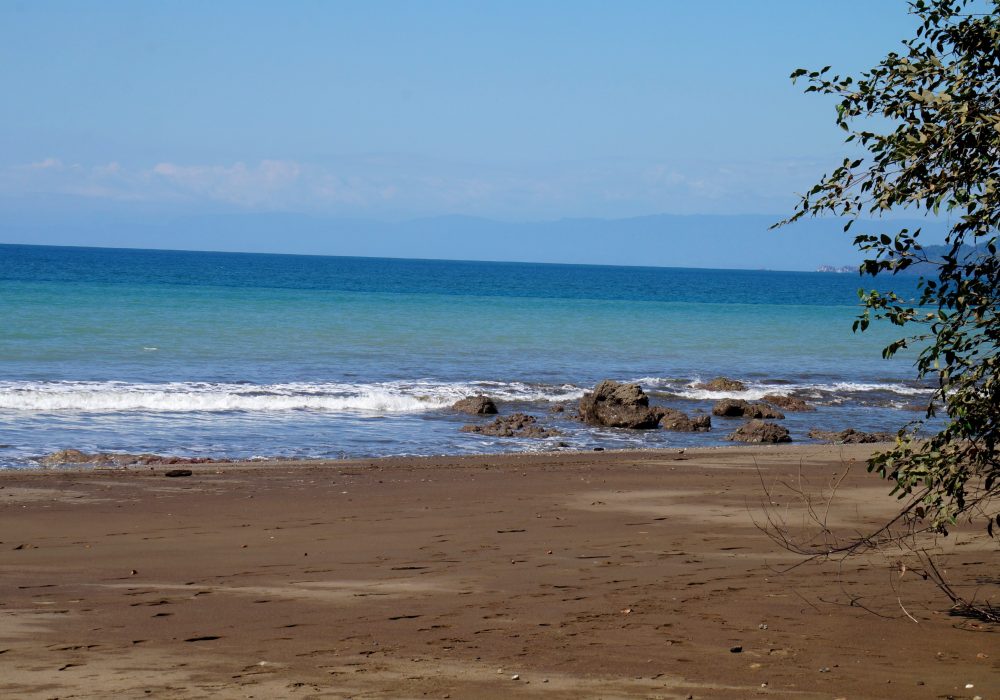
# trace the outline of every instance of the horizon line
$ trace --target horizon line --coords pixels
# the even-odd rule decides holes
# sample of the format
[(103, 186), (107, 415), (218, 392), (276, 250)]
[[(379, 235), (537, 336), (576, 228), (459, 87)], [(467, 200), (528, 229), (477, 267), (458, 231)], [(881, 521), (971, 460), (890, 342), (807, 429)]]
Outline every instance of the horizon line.
[(129, 247), (90, 245), (63, 245), (20, 243), (12, 243), (0, 241), (0, 247), (21, 247), (90, 250), (123, 251), (150, 253), (195, 253), (256, 256), (254, 255), (312, 258), (334, 258), (372, 260), (388, 260), (407, 261), (517, 265), (646, 269), (759, 272), (806, 273), (827, 275), (832, 274), (851, 274), (824, 272), (814, 270), (763, 268), (720, 268), (685, 266), (608, 264), (598, 263), (577, 263), (510, 260), (493, 260), (462, 258), (436, 258), (381, 256), (341, 255), (318, 253), (293, 253), (175, 248)]

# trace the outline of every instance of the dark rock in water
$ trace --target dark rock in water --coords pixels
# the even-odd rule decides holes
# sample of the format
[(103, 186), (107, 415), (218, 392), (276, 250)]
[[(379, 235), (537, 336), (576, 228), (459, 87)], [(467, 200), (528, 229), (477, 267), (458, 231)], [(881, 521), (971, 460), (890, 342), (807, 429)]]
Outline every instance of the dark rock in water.
[(831, 431), (811, 430), (808, 434), (810, 438), (821, 441), (834, 444), (862, 444), (886, 442), (892, 442), (896, 440), (896, 435), (891, 433), (877, 432), (872, 433), (857, 431), (851, 428), (840, 431)]
[(759, 419), (783, 419), (785, 415), (773, 407), (762, 403), (752, 403), (739, 399), (724, 399), (715, 403), (712, 410), (713, 415), (725, 417), (743, 417)]
[(166, 471), (165, 476), (174, 478), (179, 477), (185, 477), (192, 476), (193, 472), (189, 469), (175, 469)]
[(747, 401), (740, 399), (723, 399), (714, 404), (712, 410), (713, 415), (724, 417), (742, 417), (749, 404)]
[(41, 464), (48, 467), (72, 464), (89, 464), (97, 466), (111, 466), (116, 467), (185, 464), (222, 463), (230, 460), (225, 460), (206, 458), (190, 458), (166, 456), (145, 453), (141, 454), (115, 453), (86, 453), (73, 449), (68, 449), (52, 453), (42, 458)]
[(579, 403), (580, 418), (585, 422), (594, 425), (609, 427), (637, 429), (652, 429), (658, 426), (661, 415), (660, 410), (649, 408), (649, 399), (638, 384), (623, 384), (610, 380), (604, 380), (597, 385), (592, 392), (584, 394)]
[(751, 403), (748, 410), (744, 414), (745, 417), (760, 419), (776, 419), (778, 420), (786, 418), (784, 414), (776, 408), (764, 403)]
[(556, 404), (550, 408), (550, 413), (561, 413), (565, 412), (565, 406), (561, 404)]
[(661, 412), (660, 425), (663, 429), (681, 432), (703, 432), (711, 430), (711, 417), (707, 415), (697, 416), (693, 418), (678, 410), (669, 408), (659, 408), (653, 409)]
[(746, 385), (741, 381), (725, 377), (717, 377), (708, 382), (696, 384), (695, 386), (699, 389), (714, 391), (746, 391)]
[(768, 394), (763, 397), (763, 401), (792, 412), (814, 411), (816, 409), (798, 397), (774, 394)]
[(479, 395), (464, 398), (456, 402), (452, 405), (452, 409), (472, 415), (494, 415), (498, 413), (497, 407), (492, 399), (484, 395)]
[(727, 440), (751, 443), (771, 443), (790, 442), (791, 438), (787, 429), (779, 425), (758, 420), (753, 420), (741, 426), (737, 430), (727, 437)]
[(499, 437), (542, 438), (552, 437), (561, 435), (560, 431), (536, 425), (537, 421), (536, 417), (520, 413), (515, 413), (509, 416), (496, 418), (492, 423), (481, 425), (466, 425), (461, 428), (462, 432), (474, 433)]

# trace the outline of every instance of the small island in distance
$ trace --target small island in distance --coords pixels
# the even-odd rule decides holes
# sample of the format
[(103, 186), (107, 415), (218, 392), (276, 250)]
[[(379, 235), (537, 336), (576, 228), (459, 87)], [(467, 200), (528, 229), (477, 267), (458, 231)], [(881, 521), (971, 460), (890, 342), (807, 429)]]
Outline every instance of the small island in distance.
[[(929, 271), (943, 262), (945, 256), (951, 254), (951, 246), (943, 245), (927, 245), (920, 248), (923, 259), (917, 259), (909, 266), (898, 271), (899, 274), (918, 275), (925, 274)], [(978, 255), (987, 254), (987, 249), (984, 243), (973, 246), (963, 244), (956, 253), (958, 261), (963, 261)], [(816, 272), (831, 273), (843, 273), (858, 272), (859, 268), (855, 266), (840, 266), (822, 265), (816, 268)]]

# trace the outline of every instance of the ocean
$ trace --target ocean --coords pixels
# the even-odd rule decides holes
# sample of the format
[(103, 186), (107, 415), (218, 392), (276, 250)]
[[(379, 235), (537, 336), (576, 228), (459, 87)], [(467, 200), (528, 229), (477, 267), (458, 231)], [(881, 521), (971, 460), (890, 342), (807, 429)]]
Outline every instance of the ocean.
[[(692, 413), (708, 411), (721, 394), (697, 388), (697, 383), (722, 375), (745, 381), (748, 390), (729, 395), (753, 400), (767, 393), (796, 394), (817, 407), (815, 413), (788, 413), (784, 422), (795, 442), (807, 442), (810, 428), (893, 431), (922, 415), (913, 408), (926, 400), (931, 388), (914, 381), (913, 355), (883, 361), (880, 348), (896, 335), (880, 325), (862, 335), (850, 332), (859, 308), (857, 289), (872, 283), (853, 274), (388, 259), (0, 245), (0, 468), (35, 468), (41, 455), (65, 448), (219, 458), (328, 458), (481, 453), (520, 450), (721, 446), (740, 421), (715, 417), (710, 433), (596, 429), (571, 420), (572, 409), (582, 393), (604, 378), (639, 382), (654, 402)], [(460, 431), (461, 426), (479, 420), (449, 410), (455, 400), (478, 392), (494, 397), (503, 413), (528, 412), (563, 435), (545, 439), (494, 438)], [(915, 278), (891, 280), (898, 294), (914, 296)]]

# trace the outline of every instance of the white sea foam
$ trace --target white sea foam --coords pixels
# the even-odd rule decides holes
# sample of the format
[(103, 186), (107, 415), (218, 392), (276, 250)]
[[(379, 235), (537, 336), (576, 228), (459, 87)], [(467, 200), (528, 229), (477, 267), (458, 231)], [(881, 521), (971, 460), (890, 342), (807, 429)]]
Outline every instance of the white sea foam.
[(258, 412), (304, 410), (382, 414), (418, 413), (444, 408), (463, 397), (483, 392), (501, 401), (566, 401), (579, 398), (583, 391), (571, 385), (553, 386), (492, 382), (454, 383), (425, 381), (374, 383), (294, 383), (263, 385), (215, 383), (190, 383), (138, 384), (119, 382), (0, 382), (0, 410), (46, 412), (81, 412), (110, 413), (140, 411), (159, 412), (222, 412), (233, 411)]
[(701, 379), (690, 382), (667, 378), (645, 377), (636, 381), (648, 390), (655, 390), (667, 392), (682, 398), (694, 400), (717, 400), (725, 398), (735, 398), (747, 400), (758, 400), (769, 394), (788, 395), (794, 393), (819, 398), (825, 396), (842, 396), (846, 394), (865, 393), (888, 393), (906, 396), (926, 395), (932, 393), (932, 389), (921, 387), (914, 387), (899, 383), (881, 383), (845, 382), (786, 384), (747, 382), (745, 391), (714, 391), (699, 387)]
[[(179, 382), (171, 383), (83, 382), (0, 382), (0, 411), (104, 413), (147, 412), (262, 412), (305, 410), (335, 413), (402, 414), (427, 412), (446, 408), (460, 398), (476, 394), (486, 394), (500, 401), (541, 402), (565, 402), (578, 400), (586, 390), (571, 384), (541, 385), (518, 382), (445, 382), (428, 380), (366, 383), (291, 383), (260, 385), (237, 383)], [(859, 383), (851, 382), (784, 384), (751, 383), (742, 392), (720, 392), (697, 388), (698, 381), (646, 377), (636, 380), (648, 391), (663, 391), (690, 400), (715, 400), (728, 397), (757, 400), (768, 394), (800, 394), (837, 403), (850, 394), (874, 392), (907, 396), (926, 395), (932, 390), (895, 383)]]

